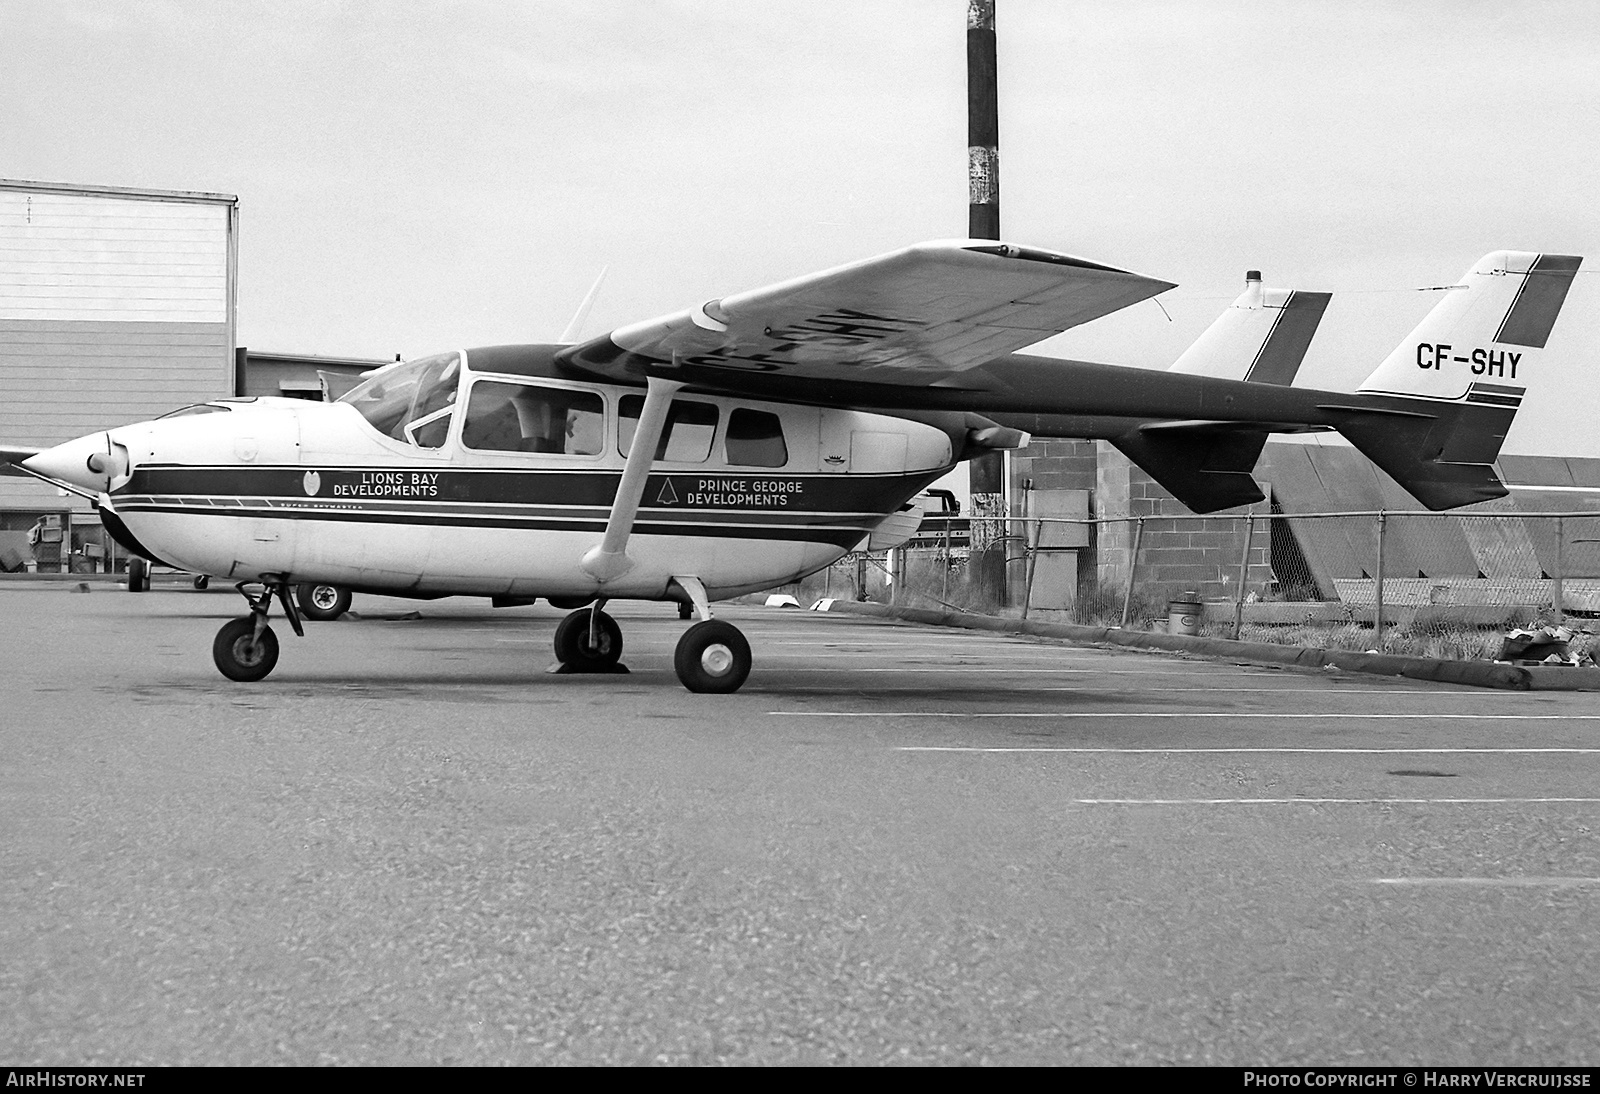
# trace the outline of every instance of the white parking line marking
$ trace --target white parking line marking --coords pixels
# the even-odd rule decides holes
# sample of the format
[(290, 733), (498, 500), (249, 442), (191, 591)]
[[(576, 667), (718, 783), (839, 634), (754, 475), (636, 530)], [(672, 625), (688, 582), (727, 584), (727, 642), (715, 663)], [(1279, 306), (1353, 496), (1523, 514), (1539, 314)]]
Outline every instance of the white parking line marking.
[(1204, 712), (1149, 712), (1133, 711), (1065, 712), (849, 711), (768, 711), (771, 716), (852, 718), (892, 718), (1039, 719), (1136, 718), (1153, 719), (1228, 719), (1243, 720), (1266, 719), (1299, 720), (1455, 720), (1515, 721), (1585, 721), (1600, 720), (1600, 714), (1494, 714), (1472, 713), (1326, 713)]
[(1600, 885), (1600, 877), (1457, 877), (1453, 878), (1437, 877), (1373, 878), (1369, 883), (1377, 885), (1430, 887), (1461, 886), (1505, 887), (1516, 888), (1553, 887), (1559, 888)]
[[(1192, 685), (1184, 687), (1140, 687), (1140, 693), (1180, 692), (1194, 694), (1265, 694), (1269, 695), (1310, 693), (1330, 695), (1335, 694), (1353, 694), (1348, 688), (1329, 686), (1310, 688), (1260, 688), (1198, 687)], [(1504, 697), (1527, 702), (1526, 693), (1508, 691), (1477, 692), (1462, 690), (1404, 688), (1388, 693), (1385, 697), (1425, 697), (1432, 698), (1444, 696), (1478, 699)], [(1047, 685), (1027, 690), (1043, 692), (1085, 692), (1097, 690), (1079, 685)]]
[[(1183, 687), (1140, 687), (1140, 693), (1180, 693), (1196, 695), (1235, 694), (1272, 695), (1303, 694), (1338, 695), (1351, 693), (1347, 690), (1329, 687), (1309, 688), (1237, 688), (1191, 685)], [(1011, 698), (1059, 693), (1081, 693), (1092, 695), (1106, 692), (1110, 688), (1076, 685), (1043, 685), (988, 689)], [(1385, 693), (1385, 698), (1442, 697), (1484, 698), (1470, 693), (1450, 690), (1407, 690)], [(794, 688), (809, 693), (860, 694), (864, 689), (859, 685), (843, 685), (835, 687), (805, 685)], [(927, 688), (912, 686), (877, 686), (873, 690), (874, 695), (925, 695)], [(1507, 691), (1492, 694), (1520, 698), (1525, 704), (1526, 694)]]
[(1127, 798), (1077, 799), (1076, 804), (1093, 805), (1271, 805), (1302, 804), (1449, 804), (1456, 805), (1549, 804), (1600, 804), (1600, 798), (1554, 797), (1499, 798), (1257, 798), (1175, 799), (1131, 799)]
[(993, 753), (1144, 754), (1277, 754), (1381, 755), (1398, 754), (1490, 754), (1495, 755), (1524, 754), (1600, 755), (1600, 748), (1558, 747), (1480, 747), (1389, 748), (1236, 747), (1142, 748), (1017, 746), (1013, 747), (942, 746), (896, 746), (894, 751), (911, 752)]
[(1045, 668), (1023, 667), (987, 667), (977, 664), (952, 663), (941, 666), (916, 666), (868, 667), (849, 666), (843, 669), (837, 666), (819, 667), (809, 670), (790, 667), (788, 671), (851, 672), (951, 673), (957, 671), (973, 674), (994, 674), (1013, 675), (1023, 673), (1085, 674), (1145, 676), (1209, 676), (1266, 676), (1282, 678), (1280, 674), (1268, 671), (1241, 671), (1223, 666), (1208, 670), (1124, 669), (1101, 669), (1049, 667)]

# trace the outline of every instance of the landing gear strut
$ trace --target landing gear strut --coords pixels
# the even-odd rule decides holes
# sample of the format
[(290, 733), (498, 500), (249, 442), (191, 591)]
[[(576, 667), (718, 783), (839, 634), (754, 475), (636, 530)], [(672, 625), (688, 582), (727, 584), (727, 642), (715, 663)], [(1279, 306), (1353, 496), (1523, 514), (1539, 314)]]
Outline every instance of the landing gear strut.
[(218, 669), (227, 678), (242, 682), (253, 682), (265, 678), (275, 667), (279, 654), (278, 639), (266, 621), (274, 595), (278, 597), (296, 635), (303, 635), (303, 628), (284, 581), (265, 581), (260, 595), (253, 596), (246, 591), (245, 582), (235, 586), (250, 606), (250, 614), (230, 621), (220, 629), (213, 643), (213, 658)]

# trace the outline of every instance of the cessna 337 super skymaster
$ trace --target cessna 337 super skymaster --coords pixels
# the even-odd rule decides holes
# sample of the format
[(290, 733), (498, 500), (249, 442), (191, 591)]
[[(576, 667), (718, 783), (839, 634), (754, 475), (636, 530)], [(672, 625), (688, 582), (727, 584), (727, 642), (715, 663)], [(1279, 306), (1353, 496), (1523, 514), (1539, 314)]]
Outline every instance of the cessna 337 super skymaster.
[(1062, 254), (975, 239), (927, 243), (624, 327), (582, 344), (503, 346), (452, 351), (382, 368), (332, 405), (271, 398), (219, 400), (44, 449), (0, 448), (0, 462), (91, 498), (121, 544), (149, 559), (236, 582), (251, 611), (221, 628), (212, 648), (218, 669), (235, 681), (265, 678), (279, 655), (267, 615), (276, 597), (297, 634), (302, 624), (288, 590), (313, 581), (397, 596), (541, 597), (574, 610), (555, 631), (556, 656), (571, 669), (604, 671), (618, 662), (623, 636), (603, 607), (611, 599), (678, 601), (699, 616), (676, 645), (676, 674), (692, 691), (734, 692), (750, 672), (750, 646), (735, 627), (712, 617), (711, 602), (792, 582), (855, 549), (902, 543), (918, 523), (909, 499), (964, 458), (1027, 443), (1030, 434), (1108, 438), (1195, 511), (1213, 511), (1263, 498), (1250, 473), (1270, 431), (1337, 430), (1431, 509), (1449, 508), (1506, 494), (1492, 465), (1526, 387), (1543, 379), (1536, 363), (1581, 259), (1503, 251), (1484, 257), (1354, 394), (1290, 387), (1328, 296), (1263, 290), (1258, 281), (1166, 372), (1022, 355), (1016, 350), (1169, 289), (1169, 283)]

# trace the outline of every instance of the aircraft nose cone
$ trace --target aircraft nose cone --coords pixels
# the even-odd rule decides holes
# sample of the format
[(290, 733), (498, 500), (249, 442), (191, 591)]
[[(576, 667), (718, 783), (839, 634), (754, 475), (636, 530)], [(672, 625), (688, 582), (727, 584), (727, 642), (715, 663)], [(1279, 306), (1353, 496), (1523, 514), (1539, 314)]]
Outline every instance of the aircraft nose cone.
[(125, 449), (112, 443), (108, 433), (102, 432), (66, 442), (20, 461), (20, 465), (39, 474), (90, 490), (101, 491), (108, 489), (110, 480), (128, 472), (128, 457)]

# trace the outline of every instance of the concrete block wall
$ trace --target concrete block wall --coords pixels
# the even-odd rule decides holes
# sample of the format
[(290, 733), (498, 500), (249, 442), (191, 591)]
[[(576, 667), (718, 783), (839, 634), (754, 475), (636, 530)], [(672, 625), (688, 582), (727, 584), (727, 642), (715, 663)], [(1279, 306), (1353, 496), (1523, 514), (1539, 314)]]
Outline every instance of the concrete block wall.
[[(1032, 490), (1040, 492), (1085, 491), (1090, 495), (1089, 516), (1095, 515), (1092, 502), (1096, 492), (1099, 459), (1097, 441), (1049, 438), (1037, 440), (1012, 455), (1010, 489), (1016, 516), (1024, 515), (1025, 496), (1024, 481), (1031, 480)], [(1036, 604), (1043, 603), (1046, 596), (1050, 603), (1062, 608), (1070, 607), (1085, 585), (1092, 587), (1096, 579), (1096, 529), (1090, 527), (1087, 546), (1078, 548), (1069, 568), (1067, 560), (1057, 558), (1045, 569), (1058, 576), (1071, 570), (1075, 588), (1070, 595), (1064, 590), (1048, 591), (1049, 581), (1037, 589)], [(1012, 585), (1021, 589), (1023, 579), (1019, 578)], [(1035, 581), (1038, 586), (1041, 578), (1036, 571)]]
[[(1102, 518), (1145, 518), (1137, 558), (1136, 591), (1148, 600), (1164, 599), (1183, 592), (1195, 592), (1208, 599), (1234, 596), (1247, 523), (1248, 508), (1236, 509), (1198, 519), (1133, 462), (1107, 442), (1097, 442), (1095, 515)], [(1126, 584), (1132, 557), (1135, 522), (1131, 520), (1099, 526), (1095, 576), (1102, 587), (1119, 588)], [(1265, 520), (1256, 522), (1251, 538), (1248, 561), (1247, 590), (1263, 594), (1272, 586), (1269, 524)]]
[(1095, 490), (1099, 452), (1095, 441), (1086, 440), (1039, 439), (1012, 457), (1013, 497), (1021, 499), (1020, 487), (1023, 480), (1031, 479), (1036, 490)]

